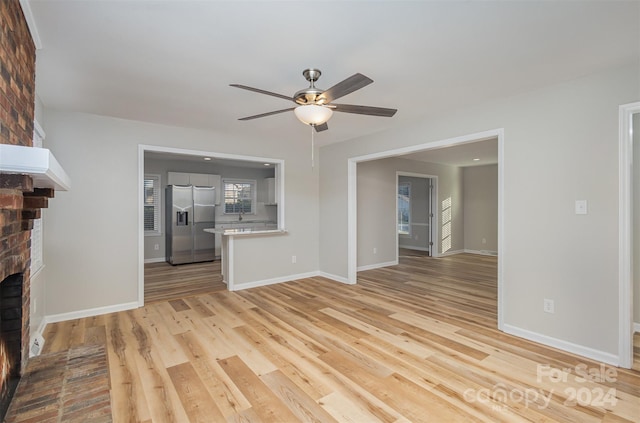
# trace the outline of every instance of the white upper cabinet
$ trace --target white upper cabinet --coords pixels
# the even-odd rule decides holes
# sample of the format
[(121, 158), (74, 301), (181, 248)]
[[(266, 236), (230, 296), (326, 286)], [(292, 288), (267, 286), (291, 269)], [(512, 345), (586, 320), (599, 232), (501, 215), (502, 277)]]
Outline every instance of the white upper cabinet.
[(191, 185), (198, 186), (212, 186), (210, 185), (209, 184), (209, 175), (207, 174), (206, 174), (193, 173), (189, 174), (189, 180)]
[(190, 185), (189, 178), (190, 173), (172, 172), (168, 172), (168, 178), (167, 176), (168, 185)]
[(168, 179), (168, 185), (183, 185), (206, 186), (216, 187), (215, 196), (216, 194), (215, 204), (219, 206), (221, 197), (221, 175), (195, 173), (173, 172), (168, 172), (167, 181)]

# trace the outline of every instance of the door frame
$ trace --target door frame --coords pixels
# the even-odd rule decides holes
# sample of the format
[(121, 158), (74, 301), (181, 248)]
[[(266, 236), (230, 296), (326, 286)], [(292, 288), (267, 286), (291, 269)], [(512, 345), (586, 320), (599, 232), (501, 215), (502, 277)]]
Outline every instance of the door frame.
[[(400, 176), (427, 179), (432, 181), (433, 185), (433, 189), (430, 194), (431, 198), (431, 207), (433, 211), (433, 204), (438, 204), (438, 176), (402, 171), (396, 171), (396, 191), (397, 193)], [(431, 218), (429, 232), (433, 244), (430, 249), (430, 253), (432, 257), (436, 257), (440, 256), (437, 239), (438, 240), (437, 232), (438, 224), (438, 213), (433, 212), (433, 217)], [(396, 235), (396, 262), (399, 262), (399, 237)], [(396, 195), (396, 214), (398, 207)]]
[[(145, 162), (144, 160), (145, 152), (156, 152), (163, 153), (205, 157), (214, 157), (219, 159), (257, 162), (262, 163), (273, 163), (276, 188), (276, 199), (279, 204), (284, 205), (285, 197), (285, 161), (281, 159), (235, 154), (161, 146), (138, 144), (138, 264), (137, 280), (138, 290), (138, 307), (144, 307), (144, 212), (143, 205), (144, 193), (143, 186), (145, 170)], [(282, 206), (277, 209), (278, 228), (281, 229), (285, 227), (285, 207)], [(233, 273), (231, 253), (228, 259), (229, 268), (229, 272)], [(227, 290), (233, 291), (233, 279), (228, 282)], [(164, 221), (161, 221), (161, 227), (164, 227)]]
[(498, 329), (503, 331), (504, 325), (504, 283), (503, 279), (504, 269), (504, 191), (504, 128), (500, 128), (482, 132), (430, 142), (349, 158), (347, 164), (347, 264), (348, 276), (345, 282), (349, 284), (356, 284), (357, 280), (357, 163), (362, 162), (400, 156), (421, 151), (476, 142), (496, 138), (498, 139), (498, 264), (497, 269), (498, 307)]
[(640, 113), (640, 102), (636, 102), (619, 106), (619, 285), (619, 329), (618, 366), (625, 368), (631, 368), (633, 363), (633, 336), (634, 332), (633, 293), (633, 285), (634, 273), (632, 256), (633, 252), (633, 206), (633, 131), (632, 124), (634, 115)]

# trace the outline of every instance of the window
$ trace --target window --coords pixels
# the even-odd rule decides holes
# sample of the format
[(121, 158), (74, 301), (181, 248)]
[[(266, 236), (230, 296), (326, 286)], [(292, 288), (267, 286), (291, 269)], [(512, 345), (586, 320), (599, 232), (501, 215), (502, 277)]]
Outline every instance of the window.
[(410, 235), (410, 206), (411, 186), (410, 182), (398, 183), (398, 197), (397, 201), (398, 207), (397, 223), (398, 227), (398, 234), (406, 235)]
[(144, 227), (145, 235), (161, 235), (160, 222), (161, 218), (160, 217), (161, 210), (160, 201), (160, 175), (145, 175), (144, 180), (143, 206), (144, 208)]
[(251, 180), (224, 180), (224, 214), (254, 214), (255, 212), (254, 208), (256, 192), (256, 182)]

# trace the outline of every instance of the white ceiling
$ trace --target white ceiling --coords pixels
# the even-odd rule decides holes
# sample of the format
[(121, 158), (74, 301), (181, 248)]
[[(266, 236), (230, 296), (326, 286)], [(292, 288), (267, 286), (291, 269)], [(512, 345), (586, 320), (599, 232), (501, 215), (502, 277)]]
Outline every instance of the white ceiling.
[(27, 0), (43, 47), (37, 52), (37, 93), (47, 108), (72, 110), (143, 121), (211, 130), (259, 139), (307, 139), (310, 129), (296, 120), (292, 112), (243, 122), (237, 118), (290, 107), (292, 102), (230, 87), (229, 83), (239, 83), (288, 95), (308, 86), (301, 72), (308, 67), (319, 68), (323, 74), (316, 86), (325, 89), (359, 71), (376, 82), (341, 99), (340, 103), (398, 108), (399, 112), (392, 119), (334, 112), (328, 130), (315, 136), (320, 146), (406, 124), (442, 111), (522, 92), (639, 60), (640, 2), (586, 1), (320, 1), (103, 1)]

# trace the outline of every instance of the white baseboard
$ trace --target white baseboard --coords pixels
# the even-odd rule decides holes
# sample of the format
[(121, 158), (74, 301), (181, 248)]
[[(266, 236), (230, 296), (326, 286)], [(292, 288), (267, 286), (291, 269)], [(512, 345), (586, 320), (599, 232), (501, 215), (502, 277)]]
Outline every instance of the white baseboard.
[(252, 288), (286, 282), (318, 276), (319, 276), (319, 272), (315, 271), (316, 272), (310, 272), (298, 274), (291, 275), (269, 279), (251, 282), (240, 284), (234, 284), (234, 291), (242, 290)]
[(357, 272), (368, 270), (391, 266), (398, 265), (398, 262), (399, 261), (395, 260), (393, 261), (381, 263), (376, 263), (357, 267)]
[(633, 327), (634, 333), (640, 333), (640, 323), (637, 322), (633, 324)]
[(340, 276), (324, 272), (318, 272), (318, 276), (333, 280), (340, 283), (347, 284), (351, 284), (347, 278)]
[(404, 245), (399, 245), (399, 248), (407, 249), (411, 250), (424, 251), (429, 251), (429, 248), (427, 247), (410, 246)]
[(478, 250), (464, 249), (464, 253), (476, 254), (479, 255), (496, 256), (498, 255), (497, 251), (485, 250)]
[(124, 311), (139, 308), (140, 306), (137, 301), (128, 303), (114, 305), (76, 311), (67, 313), (63, 313), (51, 315), (46, 315), (43, 320), (46, 324), (59, 322), (76, 319), (101, 315), (116, 312)]
[(619, 366), (619, 356), (609, 353), (593, 349), (592, 348), (576, 344), (534, 332), (516, 327), (504, 323), (503, 328), (504, 332), (512, 335), (552, 347), (575, 354), (591, 359), (616, 366)]
[(442, 253), (441, 253), (436, 257), (444, 257), (453, 255), (460, 254), (465, 252), (465, 250), (452, 250)]
[(166, 258), (151, 258), (149, 259), (144, 259), (144, 262), (145, 264), (150, 263), (154, 263), (165, 262), (166, 260)]

